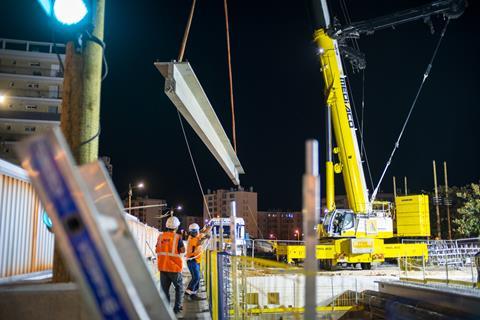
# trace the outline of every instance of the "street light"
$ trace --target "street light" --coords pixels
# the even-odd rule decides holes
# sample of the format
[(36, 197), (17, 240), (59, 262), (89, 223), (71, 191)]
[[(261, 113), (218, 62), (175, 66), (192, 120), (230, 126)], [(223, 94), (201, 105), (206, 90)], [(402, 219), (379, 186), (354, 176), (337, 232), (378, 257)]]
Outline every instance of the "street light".
[(297, 228), (294, 233), (294, 235), (298, 236), (297, 237), (297, 241), (299, 241), (300, 233), (299, 235), (299, 231)]
[(37, 0), (48, 16), (53, 17), (55, 21), (66, 27), (72, 27), (85, 24), (90, 10), (92, 5), (92, 1), (80, 0)]
[(78, 23), (84, 19), (88, 12), (88, 9), (86, 5), (85, 1), (79, 0), (56, 0), (53, 5), (53, 12), (56, 19), (61, 23), (67, 25), (73, 25)]
[(133, 189), (143, 189), (144, 187), (144, 186), (143, 182), (141, 182), (135, 186), (133, 186), (130, 184), (129, 183), (128, 198), (128, 210), (130, 211), (132, 206), (131, 205), (131, 201), (133, 193)]
[(0, 94), (0, 103), (2, 103), (2, 105), (5, 101), (5, 95), (4, 94)]

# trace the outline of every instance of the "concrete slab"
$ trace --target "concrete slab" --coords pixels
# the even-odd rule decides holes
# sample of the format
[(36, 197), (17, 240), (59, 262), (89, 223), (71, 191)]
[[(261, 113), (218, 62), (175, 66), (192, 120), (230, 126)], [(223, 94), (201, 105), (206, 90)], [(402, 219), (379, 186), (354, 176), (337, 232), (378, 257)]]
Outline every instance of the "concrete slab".
[(21, 283), (0, 286), (0, 319), (32, 320), (30, 319), (41, 320), (61, 319), (80, 320), (92, 319), (92, 318), (84, 303), (75, 283), (66, 283), (54, 284), (50, 283), (38, 284), (29, 284)]

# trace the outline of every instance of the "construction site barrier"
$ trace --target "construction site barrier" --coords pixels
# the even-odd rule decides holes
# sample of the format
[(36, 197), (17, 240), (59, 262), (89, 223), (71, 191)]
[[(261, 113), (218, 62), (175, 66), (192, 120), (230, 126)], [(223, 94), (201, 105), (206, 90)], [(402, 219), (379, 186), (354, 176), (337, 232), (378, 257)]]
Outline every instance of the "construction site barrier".
[(0, 278), (10, 277), (25, 274), (48, 270), (52, 268), (54, 243), (53, 234), (48, 231), (43, 221), (43, 208), (38, 197), (29, 181), (26, 172), (21, 168), (0, 159)]
[[(273, 315), (289, 315), (300, 314), (304, 313), (305, 283), (305, 273), (304, 269), (276, 261), (248, 256), (233, 256), (228, 253), (208, 250), (202, 263), (202, 270), (205, 281), (208, 301), (211, 314), (213, 320), (236, 319), (250, 318), (264, 314)], [(376, 290), (376, 285), (372, 280), (368, 283), (354, 277), (346, 279), (341, 275), (330, 273), (318, 274), (317, 299), (317, 312), (325, 314), (338, 311), (346, 311), (354, 309), (360, 309), (361, 291), (366, 290)]]
[[(27, 174), (22, 168), (0, 159), (0, 279), (4, 280), (32, 273), (51, 270), (53, 265), (54, 237), (47, 227), (46, 222), (47, 216), (33, 187), (29, 181)], [(124, 213), (131, 232), (136, 240), (139, 249), (146, 259), (151, 259), (155, 257), (155, 246), (159, 234), (158, 230), (141, 222), (134, 216)]]

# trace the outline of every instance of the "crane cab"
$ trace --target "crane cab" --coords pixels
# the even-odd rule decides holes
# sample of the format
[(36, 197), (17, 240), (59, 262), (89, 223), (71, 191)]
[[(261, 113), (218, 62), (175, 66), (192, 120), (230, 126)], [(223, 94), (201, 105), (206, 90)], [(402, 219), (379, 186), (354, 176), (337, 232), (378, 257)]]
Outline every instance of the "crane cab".
[(336, 209), (326, 214), (319, 228), (319, 238), (343, 238), (347, 237), (374, 238), (388, 238), (393, 237), (393, 221), (391, 217), (390, 204), (386, 202), (375, 203), (372, 213), (356, 213), (352, 210), (348, 209)]

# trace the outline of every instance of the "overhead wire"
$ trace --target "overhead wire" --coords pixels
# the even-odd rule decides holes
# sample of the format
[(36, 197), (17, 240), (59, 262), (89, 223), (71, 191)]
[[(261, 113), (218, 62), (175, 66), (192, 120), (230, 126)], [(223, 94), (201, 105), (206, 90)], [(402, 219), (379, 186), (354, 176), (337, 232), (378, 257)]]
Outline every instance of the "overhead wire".
[(447, 19), (444, 27), (438, 40), (431, 58), (427, 67), (423, 75), (422, 80), (415, 96), (403, 125), (389, 158), (386, 163), (384, 169), (377, 185), (372, 195), (370, 202), (373, 203), (377, 194), (378, 190), (385, 175), (390, 165), (394, 155), (399, 146), (400, 141), (403, 135), (410, 118), (418, 100), (420, 94), (424, 86), (425, 82), (428, 77), (432, 67), (433, 63), (443, 39), (447, 29), (449, 23), (449, 19)]
[[(203, 187), (200, 179), (195, 161), (193, 156), (185, 129), (183, 124), (182, 117), (180, 113), (177, 108), (177, 113), (181, 128), (190, 158), (194, 171), (199, 188), (202, 195), (204, 205), (210, 220), (212, 216), (207, 202)], [(196, 4), (196, 0), (193, 0), (189, 16), (181, 44), (180, 50), (178, 58), (178, 62), (182, 62), (183, 60), (186, 47), (188, 40), (190, 29), (194, 14)]]
[(226, 31), (227, 53), (228, 70), (229, 76), (229, 83), (230, 103), (231, 107), (232, 125), (232, 137), (234, 148), (235, 153), (237, 153), (236, 131), (235, 118), (234, 96), (233, 91), (233, 85), (232, 66), (231, 59), (230, 36), (228, 11), (227, 0), (224, 0), (225, 23)]

